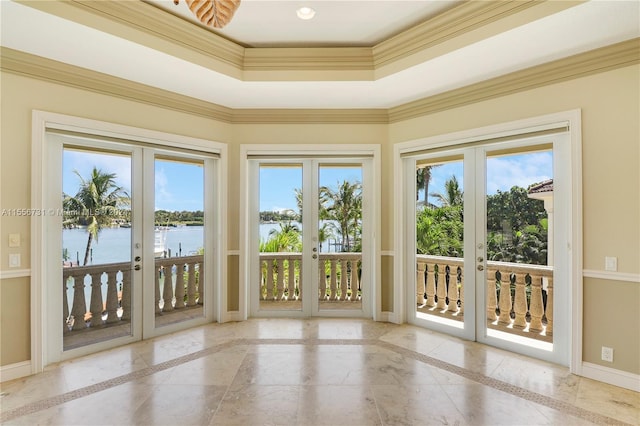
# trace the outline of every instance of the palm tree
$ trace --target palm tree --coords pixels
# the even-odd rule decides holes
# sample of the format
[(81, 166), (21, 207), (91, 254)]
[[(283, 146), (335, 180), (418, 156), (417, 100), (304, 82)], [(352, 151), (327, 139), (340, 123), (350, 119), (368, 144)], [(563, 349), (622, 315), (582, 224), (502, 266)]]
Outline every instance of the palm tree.
[(463, 193), (460, 189), (459, 184), (455, 175), (451, 175), (453, 176), (445, 182), (445, 194), (439, 193), (431, 193), (430, 195), (438, 200), (444, 206), (458, 206), (463, 204)]
[(103, 172), (94, 166), (89, 178), (85, 180), (78, 172), (74, 171), (80, 180), (80, 186), (76, 196), (63, 195), (63, 205), (66, 211), (74, 212), (73, 220), (77, 223), (87, 224), (88, 238), (83, 265), (87, 265), (93, 240), (98, 240), (98, 236), (103, 227), (110, 225), (113, 219), (118, 216), (119, 208), (130, 205), (130, 197), (124, 189), (116, 184), (116, 174)]
[(273, 228), (269, 233), (269, 238), (265, 241), (261, 241), (260, 246), (260, 252), (290, 252), (299, 251), (301, 244), (300, 231), (297, 225), (291, 223), (291, 220), (284, 222), (279, 222), (280, 229)]
[(423, 190), (424, 198), (424, 206), (428, 208), (428, 195), (429, 185), (431, 178), (433, 168), (438, 167), (438, 165), (427, 165), (417, 168), (416, 173), (416, 200), (420, 199), (419, 198), (419, 194), (420, 190)]
[(355, 238), (358, 224), (360, 224), (362, 217), (362, 186), (360, 182), (355, 182), (343, 181), (336, 190), (326, 186), (320, 187), (321, 200), (327, 220), (331, 220), (336, 222), (341, 239), (342, 251), (348, 251), (352, 248), (351, 235)]

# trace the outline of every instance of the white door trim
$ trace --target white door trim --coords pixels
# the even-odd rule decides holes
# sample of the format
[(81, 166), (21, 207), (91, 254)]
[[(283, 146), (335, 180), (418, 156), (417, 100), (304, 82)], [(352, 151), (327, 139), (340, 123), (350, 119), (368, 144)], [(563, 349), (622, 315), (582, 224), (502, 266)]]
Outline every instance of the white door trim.
[(240, 254), (239, 263), (240, 267), (239, 276), (239, 306), (238, 319), (247, 319), (250, 312), (249, 297), (251, 272), (250, 232), (251, 206), (250, 185), (255, 181), (255, 176), (251, 177), (251, 168), (248, 161), (251, 156), (279, 156), (291, 158), (328, 157), (372, 157), (371, 182), (372, 186), (370, 196), (372, 206), (370, 210), (372, 214), (371, 221), (373, 231), (370, 242), (372, 263), (371, 298), (371, 312), (374, 320), (378, 320), (382, 317), (380, 300), (381, 294), (380, 271), (380, 200), (379, 195), (381, 190), (380, 145), (376, 144), (316, 144), (300, 145), (278, 144), (241, 144), (240, 149), (240, 233), (239, 250)]
[[(398, 271), (405, 271), (407, 251), (404, 232), (407, 221), (404, 194), (409, 188), (405, 188), (403, 169), (403, 156), (418, 151), (443, 147), (454, 148), (463, 144), (485, 140), (529, 134), (565, 126), (569, 128), (570, 148), (570, 161), (571, 213), (571, 225), (567, 232), (570, 243), (571, 263), (568, 273), (571, 284), (571, 328), (570, 333), (571, 343), (570, 370), (576, 372), (582, 362), (582, 265), (583, 261), (582, 250), (582, 157), (581, 110), (577, 109), (472, 129), (429, 137), (395, 144), (393, 148), (394, 152), (394, 196), (395, 208), (394, 249), (396, 253), (394, 269)], [(407, 322), (406, 287), (411, 279), (406, 272), (395, 276), (397, 280), (394, 286), (394, 311), (399, 322)]]
[[(32, 110), (31, 211), (47, 212), (50, 206), (50, 197), (46, 190), (50, 179), (49, 150), (46, 134), (47, 130), (61, 130), (118, 139), (137, 141), (163, 147), (187, 149), (219, 155), (217, 171), (217, 182), (225, 182), (227, 167), (227, 146), (223, 143), (90, 119), (37, 110)], [(35, 215), (31, 221), (31, 279), (30, 283), (31, 337), (31, 369), (33, 374), (41, 372), (49, 362), (46, 353), (48, 335), (47, 330), (47, 305), (44, 301), (46, 296), (48, 273), (56, 259), (47, 252), (46, 235), (49, 227), (46, 215)], [(226, 282), (226, 258), (227, 238), (226, 227), (221, 225), (226, 223), (226, 209), (219, 209), (217, 222), (216, 237), (217, 246), (215, 256), (219, 271), (213, 288), (216, 295), (217, 313), (218, 319), (226, 314), (226, 289), (220, 284)], [(225, 185), (219, 185), (216, 203), (222, 206), (227, 206), (227, 190)]]

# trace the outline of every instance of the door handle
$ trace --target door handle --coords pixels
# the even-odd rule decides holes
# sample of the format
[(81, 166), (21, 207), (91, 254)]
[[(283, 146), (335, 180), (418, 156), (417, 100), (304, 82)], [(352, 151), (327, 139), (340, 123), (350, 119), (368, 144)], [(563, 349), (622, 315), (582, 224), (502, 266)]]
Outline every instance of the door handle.
[(478, 257), (477, 260), (479, 262), (483, 262), (484, 258), (483, 260), (483, 257)]
[(135, 265), (134, 268), (134, 270), (139, 271), (141, 269), (140, 265)]
[(482, 271), (484, 270), (484, 266), (482, 265), (478, 265), (477, 268), (478, 271)]
[(312, 256), (312, 260), (313, 258), (314, 260), (318, 258), (317, 254), (314, 253)]
[(140, 262), (141, 261), (141, 257), (139, 256), (137, 256), (133, 259), (137, 262)]

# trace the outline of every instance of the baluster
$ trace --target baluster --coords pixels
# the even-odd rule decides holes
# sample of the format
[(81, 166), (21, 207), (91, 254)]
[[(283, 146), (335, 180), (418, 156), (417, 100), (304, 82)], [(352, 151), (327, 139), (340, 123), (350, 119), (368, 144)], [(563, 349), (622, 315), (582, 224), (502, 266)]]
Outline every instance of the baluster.
[[(500, 315), (498, 318), (499, 322), (503, 324), (511, 324), (511, 275), (500, 273), (500, 299), (498, 302), (500, 309)], [(507, 279), (503, 279), (506, 275)]]
[(422, 306), (424, 304), (425, 286), (425, 276), (426, 264), (418, 260), (416, 271), (416, 302), (418, 306)]
[(529, 309), (531, 317), (529, 328), (529, 332), (541, 332), (543, 329), (542, 322), (543, 310), (542, 287), (542, 276), (536, 275), (531, 277), (531, 292), (530, 309)]
[(342, 259), (341, 262), (340, 285), (340, 292), (339, 301), (343, 301), (347, 299), (348, 282), (347, 276), (348, 274), (347, 263), (347, 259)]
[(436, 306), (435, 297), (436, 290), (435, 281), (435, 274), (436, 276), (435, 268), (435, 264), (433, 264), (433, 268), (429, 271), (429, 264), (425, 264), (425, 274), (427, 275), (426, 298), (426, 307), (432, 307)]
[[(182, 260), (176, 265), (176, 275), (175, 298), (175, 302), (174, 309), (183, 308), (185, 305), (184, 301), (185, 297), (185, 284), (184, 280), (185, 270), (185, 264)], [(190, 264), (186, 266), (190, 269)]]
[(274, 283), (273, 280), (273, 261), (274, 260), (271, 259), (267, 260), (267, 267), (266, 288), (267, 288), (266, 297), (267, 300), (271, 300), (274, 299), (273, 288)]
[(358, 286), (359, 288), (358, 281), (359, 283), (358, 276), (358, 260), (354, 259), (350, 262), (351, 269), (350, 270), (350, 285), (351, 293), (350, 299), (353, 303), (358, 300)]
[(288, 276), (287, 283), (288, 293), (287, 300), (295, 300), (295, 261), (289, 257), (288, 264)]
[(277, 258), (277, 266), (276, 270), (277, 276), (277, 293), (276, 300), (283, 300), (284, 296), (284, 263), (282, 258)]
[(454, 313), (458, 311), (457, 301), (458, 301), (457, 273), (452, 273), (453, 267), (449, 266), (448, 279), (447, 296), (449, 300), (448, 307), (447, 305), (447, 310)]
[(443, 310), (447, 307), (446, 302), (446, 279), (445, 272), (446, 266), (443, 264), (438, 264), (438, 275), (436, 291), (438, 299), (436, 307), (439, 309)]
[(85, 284), (84, 283), (84, 276), (77, 275), (73, 275), (74, 285), (74, 293), (72, 309), (71, 315), (73, 316), (74, 320), (73, 326), (73, 330), (80, 330), (86, 328), (84, 317), (87, 311), (86, 307), (86, 303), (84, 291)]
[[(298, 300), (302, 300), (303, 295), (302, 274), (302, 261), (301, 259), (297, 261), (298, 265), (297, 285), (298, 291)], [(318, 262), (320, 263), (321, 267), (323, 266), (323, 261)], [(322, 283), (322, 280), (319, 282)]]
[(113, 323), (119, 321), (117, 314), (118, 304), (117, 277), (118, 270), (115, 270), (110, 273), (107, 273), (107, 292), (106, 301), (107, 323)]
[(196, 266), (199, 264), (195, 261), (193, 261), (188, 264), (187, 294), (187, 300), (186, 305), (190, 307), (196, 305)]
[(102, 324), (102, 319), (103, 303), (101, 287), (102, 287), (102, 281), (101, 283), (102, 273), (99, 272), (91, 274), (91, 287), (90, 310), (91, 313), (90, 326), (97, 326)]
[[(174, 272), (173, 274), (174, 265), (173, 263), (168, 265), (168, 267), (165, 266), (164, 284), (163, 293), (163, 299), (164, 303), (163, 308), (163, 312), (168, 312), (173, 310), (173, 296), (174, 292), (173, 287)], [(176, 264), (176, 276), (178, 273), (178, 267)]]
[(194, 277), (197, 269), (198, 280), (197, 278), (197, 289), (198, 295), (196, 304), (204, 305), (205, 285), (204, 260), (203, 257), (203, 261), (199, 263), (194, 263)]
[[(122, 320), (131, 320), (131, 268), (127, 268), (122, 271), (121, 303), (122, 309)], [(156, 310), (158, 310), (159, 289), (156, 292)], [(157, 274), (157, 268), (156, 270), (156, 276)]]
[(337, 300), (337, 262), (335, 259), (331, 259), (330, 262), (330, 291), (329, 300)]
[(513, 326), (523, 329), (526, 327), (527, 300), (526, 299), (526, 285), (525, 280), (526, 274), (520, 273), (515, 273), (515, 287), (514, 306), (515, 318)]
[(67, 287), (70, 276), (68, 273), (63, 273), (63, 333), (68, 331), (67, 323), (67, 319), (70, 314), (69, 310), (69, 306), (67, 294)]
[(159, 265), (156, 262), (155, 271), (155, 313), (157, 314), (161, 313), (160, 302), (161, 298), (160, 283), (161, 276), (163, 277), (163, 281), (166, 282), (166, 269), (163, 265)]
[[(504, 274), (501, 273), (500, 288), (499, 305), (500, 313), (499, 318), (499, 322), (503, 324), (510, 324), (511, 320), (510, 314), (512, 306), (511, 294), (510, 287), (510, 275)], [(506, 277), (508, 279), (502, 279)]]
[(457, 277), (460, 284), (459, 293), (460, 306), (459, 309), (459, 315), (462, 315), (464, 312), (464, 287), (463, 268), (458, 266), (457, 271)]
[(496, 287), (497, 277), (497, 269), (488, 269), (487, 276), (487, 318), (490, 322), (494, 322), (498, 318), (496, 314), (497, 300), (497, 291)]
[(553, 298), (554, 300), (553, 293), (553, 277), (548, 277), (547, 292), (547, 302), (546, 304), (545, 315), (547, 319), (547, 323), (545, 335), (549, 336), (553, 336)]

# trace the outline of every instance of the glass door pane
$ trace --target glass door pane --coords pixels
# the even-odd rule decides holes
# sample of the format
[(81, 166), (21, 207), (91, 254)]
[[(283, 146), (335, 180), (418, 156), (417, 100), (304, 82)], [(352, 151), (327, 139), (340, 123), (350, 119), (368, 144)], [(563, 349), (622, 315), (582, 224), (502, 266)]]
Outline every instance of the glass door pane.
[(154, 164), (154, 208), (153, 223), (146, 224), (150, 228), (153, 224), (154, 291), (155, 327), (164, 327), (168, 325), (204, 318), (205, 307), (205, 229), (206, 225), (205, 206), (205, 169), (203, 160), (185, 158), (171, 155), (155, 155)]
[(62, 183), (63, 195), (62, 263), (63, 317), (63, 350), (69, 350), (133, 334), (132, 327), (133, 302), (132, 297), (133, 278), (132, 269), (132, 230), (131, 203), (132, 197), (132, 158), (130, 153), (101, 150), (88, 150), (65, 145), (63, 151)]
[(416, 183), (415, 206), (415, 237), (416, 257), (415, 316), (418, 321), (428, 321), (437, 327), (465, 328), (465, 285), (464, 260), (465, 210), (463, 186), (464, 180), (464, 167), (463, 154), (448, 157), (417, 160), (414, 178)]
[(303, 199), (303, 165), (287, 163), (278, 164), (260, 163), (258, 188), (259, 194), (259, 263), (259, 284), (253, 287), (260, 311), (303, 311), (302, 255), (303, 233), (302, 221)]
[(553, 346), (553, 154), (550, 145), (524, 147), (503, 151), (489, 151), (486, 155), (486, 186), (484, 195), (486, 215), (486, 308), (486, 319), (483, 325), (487, 330), (480, 335), (550, 351)]
[(362, 288), (360, 284), (362, 275), (363, 190), (363, 172), (361, 164), (321, 164), (318, 168), (318, 204), (317, 202), (318, 234), (313, 249), (318, 258), (318, 310), (339, 310), (362, 311)]

